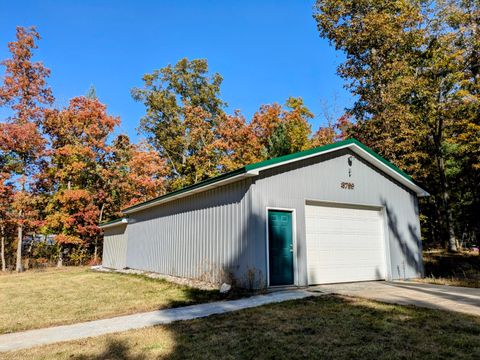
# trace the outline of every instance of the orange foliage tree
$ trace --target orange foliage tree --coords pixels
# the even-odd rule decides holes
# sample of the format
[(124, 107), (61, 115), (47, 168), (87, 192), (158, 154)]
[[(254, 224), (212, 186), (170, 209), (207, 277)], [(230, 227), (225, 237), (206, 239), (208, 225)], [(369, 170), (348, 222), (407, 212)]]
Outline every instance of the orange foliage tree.
[(262, 144), (252, 125), (247, 123), (245, 118), (238, 110), (232, 115), (224, 116), (217, 129), (218, 137), (216, 141), (215, 146), (221, 154), (219, 161), (219, 165), (222, 172), (234, 170), (246, 164), (258, 162), (262, 159)]
[(52, 104), (54, 99), (51, 90), (45, 82), (50, 72), (41, 62), (32, 62), (33, 50), (37, 48), (36, 41), (41, 38), (34, 28), (28, 28), (18, 27), (16, 33), (16, 41), (8, 43), (8, 47), (12, 57), (0, 63), (6, 68), (3, 83), (0, 87), (0, 106), (7, 108), (10, 114), (6, 122), (0, 123), (0, 151), (8, 160), (4, 170), (11, 174), (14, 178), (18, 192), (13, 201), (13, 207), (17, 210), (14, 220), (17, 225), (17, 252), (16, 271), (22, 271), (22, 242), (24, 231), (24, 227), (30, 225), (31, 217), (25, 215), (30, 210), (25, 208), (31, 201), (31, 187), (38, 162), (43, 153), (45, 141), (38, 128), (42, 123), (45, 106)]
[(47, 178), (44, 182), (49, 186), (51, 193), (46, 210), (46, 229), (55, 235), (60, 251), (58, 265), (62, 264), (63, 252), (75, 246), (83, 248), (94, 248), (93, 253), (96, 260), (98, 250), (99, 222), (119, 214), (121, 208), (155, 195), (162, 191), (162, 171), (165, 165), (156, 153), (142, 145), (131, 145), (127, 136), (121, 135), (111, 144), (107, 140), (121, 120), (108, 114), (105, 106), (95, 98), (79, 97), (72, 99), (66, 108), (59, 110), (47, 110), (43, 129), (50, 139), (49, 160), (43, 172)]
[(107, 160), (109, 149), (107, 142), (108, 137), (119, 123), (119, 119), (108, 115), (105, 106), (96, 99), (91, 99), (84, 97), (72, 98), (67, 108), (59, 110), (46, 110), (44, 125), (44, 131), (50, 139), (49, 153), (49, 161), (43, 171), (48, 178), (52, 195), (46, 209), (46, 226), (49, 232), (57, 235), (56, 239), (59, 246), (59, 265), (62, 264), (64, 248), (70, 245), (94, 243), (99, 232), (97, 225), (100, 219), (101, 207), (109, 197), (103, 185), (105, 181), (102, 176), (102, 169)]
[(147, 143), (132, 144), (127, 135), (119, 135), (113, 142), (106, 168), (103, 171), (103, 177), (107, 180), (105, 186), (109, 193), (108, 201), (106, 202), (105, 213), (105, 218), (114, 218), (122, 215), (120, 210), (125, 207), (131, 206), (138, 202), (147, 200), (161, 195), (165, 193), (165, 184), (164, 180), (167, 173), (168, 168), (165, 160), (161, 158), (157, 152)]
[(313, 115), (300, 98), (290, 97), (286, 102), (285, 107), (275, 103), (270, 105), (262, 105), (253, 116), (249, 124), (240, 112), (236, 111), (234, 115), (224, 117), (217, 127), (218, 139), (215, 145), (222, 154), (220, 164), (223, 170), (231, 170), (247, 164), (308, 149), (312, 147), (311, 134), (311, 126), (309, 122)]

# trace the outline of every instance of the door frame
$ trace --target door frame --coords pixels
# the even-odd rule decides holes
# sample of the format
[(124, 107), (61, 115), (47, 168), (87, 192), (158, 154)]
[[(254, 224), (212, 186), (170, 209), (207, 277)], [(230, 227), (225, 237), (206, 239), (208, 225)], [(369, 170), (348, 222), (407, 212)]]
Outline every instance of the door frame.
[(293, 283), (290, 285), (297, 286), (297, 237), (296, 214), (296, 208), (269, 207), (268, 205), (265, 209), (265, 230), (266, 238), (265, 236), (266, 252), (266, 267), (267, 287), (276, 287), (291, 286), (289, 285), (282, 285), (270, 286), (270, 275), (269, 252), (269, 218), (268, 214), (270, 210), (275, 211), (282, 211), (291, 213), (292, 225), (292, 241), (293, 251), (292, 255), (293, 259)]
[[(304, 208), (308, 205), (331, 207), (340, 207), (358, 209), (375, 210), (379, 211), (381, 220), (381, 234), (384, 247), (385, 275), (385, 281), (392, 281), (391, 260), (390, 243), (389, 234), (389, 230), (387, 216), (387, 211), (385, 206), (367, 203), (350, 203), (335, 201), (327, 201), (323, 200), (311, 199), (305, 199)], [(306, 256), (306, 266), (308, 270), (308, 251), (305, 256)], [(305, 228), (305, 237), (306, 235), (306, 226)], [(307, 284), (308, 282), (308, 275), (307, 277)]]

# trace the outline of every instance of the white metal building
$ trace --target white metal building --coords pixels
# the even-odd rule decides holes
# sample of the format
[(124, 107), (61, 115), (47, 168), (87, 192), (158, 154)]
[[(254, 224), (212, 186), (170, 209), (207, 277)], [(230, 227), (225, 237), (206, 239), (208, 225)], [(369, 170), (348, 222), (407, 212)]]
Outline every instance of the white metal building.
[(418, 205), (417, 197), (429, 195), (413, 181), (409, 176), (356, 140), (348, 140), (326, 146), (257, 163), (125, 209), (125, 218), (100, 225), (105, 232), (103, 262), (104, 267), (138, 269), (176, 276), (216, 281), (221, 281), (228, 273), (241, 285), (259, 287), (289, 285), (305, 286), (313, 284), (421, 277), (423, 273)]

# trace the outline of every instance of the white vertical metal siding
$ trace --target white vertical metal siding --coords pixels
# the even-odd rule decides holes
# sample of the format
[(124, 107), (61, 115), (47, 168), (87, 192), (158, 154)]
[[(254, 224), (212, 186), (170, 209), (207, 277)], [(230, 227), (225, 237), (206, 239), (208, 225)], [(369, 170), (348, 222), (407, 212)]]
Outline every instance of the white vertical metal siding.
[(125, 224), (118, 224), (118, 225), (104, 229), (104, 240), (103, 247), (102, 266), (109, 268), (118, 269), (122, 269), (126, 267), (127, 244), (128, 242), (126, 229), (127, 225)]
[[(131, 214), (127, 228), (128, 240), (126, 267), (189, 278), (195, 278), (218, 282), (231, 272), (241, 284), (257, 287), (265, 286), (267, 270), (266, 247), (266, 207), (296, 209), (296, 245), (297, 263), (295, 276), (298, 285), (308, 285), (305, 217), (305, 206), (308, 201), (314, 201), (376, 206), (382, 209), (387, 239), (386, 247), (387, 257), (386, 261), (387, 277), (394, 279), (408, 278), (421, 276), (423, 270), (421, 254), (420, 229), (417, 196), (357, 156), (352, 165), (348, 165), (348, 158), (355, 155), (347, 149), (262, 171), (259, 176), (226, 185)], [(345, 189), (340, 186), (342, 182), (354, 183), (354, 189)]]
[[(421, 276), (423, 271), (421, 248), (419, 216), (416, 195), (399, 184), (345, 148), (336, 152), (270, 169), (263, 172), (254, 181), (251, 188), (253, 203), (253, 217), (256, 228), (251, 230), (255, 237), (257, 248), (255, 259), (258, 267), (263, 264), (266, 272), (265, 207), (296, 209), (297, 263), (297, 285), (308, 285), (305, 218), (305, 204), (310, 200), (314, 201), (376, 206), (383, 209), (384, 219), (388, 240), (386, 245), (387, 257), (387, 277), (391, 279), (413, 278)], [(354, 183), (354, 189), (346, 189), (341, 187), (342, 182)], [(347, 163), (350, 156), (355, 157), (351, 166)]]
[(151, 271), (181, 277), (202, 279), (207, 281), (218, 282), (228, 277), (228, 273), (233, 274), (240, 283), (245, 281), (245, 269), (250, 265), (247, 254), (250, 250), (248, 244), (248, 226), (251, 204), (248, 193), (250, 181), (247, 179), (213, 189), (142, 211), (131, 214), (129, 219), (128, 230), (129, 242), (127, 264), (129, 268)]

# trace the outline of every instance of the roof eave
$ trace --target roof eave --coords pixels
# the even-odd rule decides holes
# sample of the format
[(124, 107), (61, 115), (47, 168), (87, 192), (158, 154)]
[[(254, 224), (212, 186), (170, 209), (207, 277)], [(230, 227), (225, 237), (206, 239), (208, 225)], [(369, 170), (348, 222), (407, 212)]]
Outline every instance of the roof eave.
[[(370, 163), (376, 167), (381, 169), (387, 174), (394, 179), (414, 192), (417, 196), (422, 197), (429, 196), (430, 194), (415, 183), (415, 182), (399, 173), (379, 160), (377, 158), (361, 147), (354, 143), (349, 144), (350, 149), (361, 156)], [(361, 154), (358, 153), (361, 152)]]
[(122, 219), (118, 219), (105, 223), (99, 225), (99, 228), (104, 229), (109, 228), (120, 225), (128, 224), (128, 219), (126, 218), (120, 218)]

